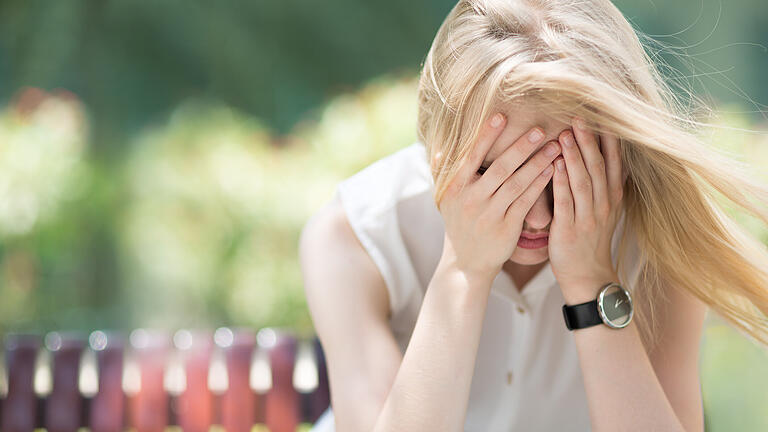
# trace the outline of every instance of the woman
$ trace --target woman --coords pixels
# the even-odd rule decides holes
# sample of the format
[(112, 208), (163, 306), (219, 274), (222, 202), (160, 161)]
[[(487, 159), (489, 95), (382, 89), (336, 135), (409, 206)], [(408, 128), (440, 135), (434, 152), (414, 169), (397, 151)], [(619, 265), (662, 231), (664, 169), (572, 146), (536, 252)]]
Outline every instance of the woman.
[(332, 404), (313, 430), (363, 431), (654, 430), (704, 430), (697, 353), (707, 307), (759, 342), (768, 343), (768, 254), (766, 247), (731, 220), (715, 202), (714, 190), (768, 224), (768, 212), (746, 198), (751, 195), (768, 204), (768, 188), (749, 179), (743, 166), (712, 151), (696, 138), (697, 123), (683, 108), (663, 81), (628, 22), (609, 1), (462, 0), (454, 7), (438, 31), (422, 68), (419, 86), (418, 143), (377, 162), (341, 183), (333, 200), (307, 223), (299, 245), (308, 304), (327, 358)]

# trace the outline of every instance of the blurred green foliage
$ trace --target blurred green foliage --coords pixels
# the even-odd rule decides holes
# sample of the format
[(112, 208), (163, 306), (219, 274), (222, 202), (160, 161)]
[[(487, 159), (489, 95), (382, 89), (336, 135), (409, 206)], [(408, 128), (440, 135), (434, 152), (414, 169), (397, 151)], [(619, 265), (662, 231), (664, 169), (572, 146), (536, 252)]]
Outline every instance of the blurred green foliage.
[(700, 374), (707, 431), (764, 431), (768, 430), (768, 377), (768, 350), (749, 342), (714, 316), (709, 315), (701, 347), (700, 366)]
[[(239, 326), (283, 326), (305, 335), (312, 332), (297, 260), (298, 235), (305, 220), (331, 197), (337, 182), (415, 140), (416, 71), (452, 1), (432, 0), (414, 3), (398, 0), (380, 4), (345, 1), (317, 3), (288, 0), (280, 2), (231, 1), (226, 4), (197, 1), (70, 0), (58, 2), (0, 1), (0, 300), (0, 335), (9, 331), (75, 330)], [(768, 66), (768, 4), (755, 0), (727, 3), (705, 0), (662, 3), (616, 1), (632, 24), (668, 44), (687, 48), (674, 50), (684, 58), (652, 52), (669, 62), (672, 84), (713, 96), (723, 127), (707, 138), (713, 145), (749, 163), (767, 182), (768, 140), (740, 129), (766, 127), (757, 122), (768, 93), (761, 74)], [(702, 346), (701, 373), (709, 430), (768, 430), (768, 354), (711, 316)], [(737, 220), (768, 244), (768, 229), (753, 219), (732, 211)]]
[[(281, 134), (288, 133), (297, 121), (341, 89), (349, 90), (382, 73), (401, 70), (414, 71), (425, 56), (436, 30), (456, 1), (442, 0), (367, 2), (348, 0), (313, 2), (304, 0), (207, 2), (202, 0), (65, 0), (53, 2), (42, 0), (11, 0), (0, 2), (0, 101), (9, 99), (20, 87), (65, 88), (78, 94), (92, 111), (94, 152), (105, 158), (121, 158), (126, 138), (148, 123), (160, 121), (180, 103), (189, 98), (214, 98), (262, 119)], [(758, 103), (768, 101), (768, 87), (763, 85), (763, 73), (768, 67), (765, 44), (768, 39), (768, 3), (758, 0), (682, 0), (670, 2), (618, 0), (614, 2), (634, 26), (676, 49), (676, 53), (694, 55), (687, 66), (665, 52), (656, 53), (685, 74), (692, 75), (695, 89), (709, 91), (719, 100), (745, 102), (749, 97)]]
[[(381, 77), (356, 92), (335, 97), (312, 118), (297, 124), (292, 135), (278, 139), (260, 120), (225, 105), (191, 100), (175, 109), (168, 122), (142, 131), (131, 144), (132, 151), (119, 169), (104, 173), (87, 155), (88, 123), (81, 103), (70, 97), (42, 94), (34, 89), (21, 95), (19, 103), (1, 112), (0, 185), (4, 205), (0, 206), (2, 261), (0, 268), (0, 325), (7, 330), (33, 330), (153, 327), (160, 328), (235, 326), (283, 326), (307, 336), (313, 331), (302, 289), (297, 256), (298, 234), (306, 219), (330, 198), (339, 181), (415, 140), (416, 76)], [(763, 430), (768, 424), (765, 387), (768, 383), (768, 353), (723, 324), (716, 316), (710, 316), (702, 346), (701, 377), (709, 430)], [(115, 233), (117, 278), (100, 292), (90, 292), (77, 282), (88, 276), (84, 271), (65, 271), (74, 263), (82, 265), (93, 227)], [(750, 124), (741, 116), (727, 114), (713, 120), (720, 127), (709, 137), (714, 147), (759, 167), (768, 166), (768, 140), (741, 130)], [(768, 229), (739, 213), (732, 214), (754, 234), (768, 243)], [(765, 171), (754, 172), (768, 182)], [(104, 192), (98, 185), (110, 183)]]
[(226, 106), (189, 102), (176, 109), (168, 124), (144, 133), (133, 146), (135, 152), (126, 167), (126, 206), (120, 217), (120, 243), (128, 269), (125, 292), (131, 296), (129, 304), (138, 306), (133, 319), (154, 325), (211, 325), (227, 322), (257, 326), (280, 325), (308, 331), (312, 328), (306, 309), (297, 259), (298, 233), (309, 216), (330, 197), (337, 182), (373, 161), (415, 140), (415, 79), (375, 82), (358, 94), (338, 97), (322, 109), (319, 122), (301, 123), (287, 140), (278, 145), (261, 123)]
[(371, 2), (363, 3), (349, 0), (318, 2), (299, 0), (265, 1), (235, 0), (220, 2), (170, 0), (161, 2), (142, 0), (66, 0), (59, 2), (27, 0), (0, 2), (0, 100), (10, 98), (20, 87), (66, 88), (78, 94), (92, 111), (94, 131), (94, 151), (104, 158), (121, 157), (125, 138), (148, 123), (161, 120), (188, 98), (213, 98), (263, 119), (280, 133), (287, 133), (299, 119), (340, 90), (348, 90), (377, 75), (401, 69), (412, 71), (425, 55), (436, 30), (453, 3), (444, 0)]
[[(81, 103), (68, 94), (48, 94), (33, 88), (19, 94), (17, 102), (0, 113), (0, 168), (4, 168), (0, 174), (0, 243), (2, 250), (0, 297), (0, 326), (16, 331), (45, 331), (56, 329), (130, 328), (144, 326), (168, 328), (234, 325), (289, 327), (302, 334), (313, 331), (305, 303), (297, 257), (298, 234), (307, 218), (331, 197), (337, 183), (370, 163), (415, 141), (415, 76), (379, 78), (357, 93), (340, 95), (316, 112), (314, 118), (297, 123), (292, 134), (278, 139), (262, 121), (223, 104), (191, 99), (174, 110), (167, 123), (146, 129), (130, 143), (131, 151), (120, 165), (108, 171), (87, 155), (89, 121)], [(89, 246), (104, 235), (114, 242), (112, 280), (102, 285), (87, 278), (106, 273), (93, 259)]]

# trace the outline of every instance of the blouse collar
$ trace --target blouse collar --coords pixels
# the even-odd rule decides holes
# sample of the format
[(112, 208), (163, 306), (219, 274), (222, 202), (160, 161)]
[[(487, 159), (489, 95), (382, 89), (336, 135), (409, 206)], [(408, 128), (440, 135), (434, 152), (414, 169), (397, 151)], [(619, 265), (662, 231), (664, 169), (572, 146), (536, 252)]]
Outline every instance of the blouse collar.
[(530, 308), (533, 297), (538, 295), (556, 285), (557, 283), (551, 267), (549, 259), (544, 266), (536, 273), (532, 279), (528, 281), (520, 292), (514, 281), (508, 273), (501, 270), (494, 280), (491, 291), (525, 308)]

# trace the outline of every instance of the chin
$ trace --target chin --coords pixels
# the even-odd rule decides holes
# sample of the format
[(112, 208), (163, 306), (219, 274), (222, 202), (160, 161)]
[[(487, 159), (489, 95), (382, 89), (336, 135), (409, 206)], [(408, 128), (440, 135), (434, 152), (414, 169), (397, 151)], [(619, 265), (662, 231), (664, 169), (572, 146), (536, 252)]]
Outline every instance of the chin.
[(548, 246), (536, 249), (525, 249), (518, 246), (516, 249), (508, 260), (517, 264), (524, 265), (532, 265), (539, 264), (548, 260)]

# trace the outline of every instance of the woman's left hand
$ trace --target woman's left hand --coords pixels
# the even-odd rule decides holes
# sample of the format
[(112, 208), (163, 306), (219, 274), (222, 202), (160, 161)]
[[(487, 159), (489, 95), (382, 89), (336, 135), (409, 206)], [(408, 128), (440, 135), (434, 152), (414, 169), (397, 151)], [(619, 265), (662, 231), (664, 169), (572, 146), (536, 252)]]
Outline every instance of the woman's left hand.
[(626, 177), (622, 168), (618, 137), (603, 133), (600, 138), (581, 121), (574, 118), (572, 130), (565, 130), (559, 136), (563, 156), (556, 159), (553, 180), (554, 214), (549, 233), (549, 257), (553, 272), (560, 286), (567, 304), (575, 304), (594, 300), (602, 286), (609, 282), (620, 282), (612, 263), (611, 250), (612, 237), (620, 215), (624, 181)]

